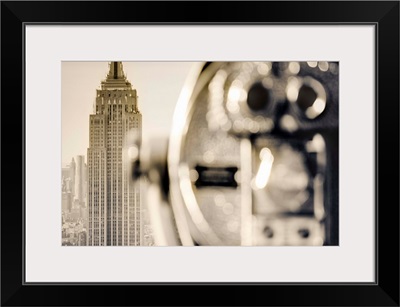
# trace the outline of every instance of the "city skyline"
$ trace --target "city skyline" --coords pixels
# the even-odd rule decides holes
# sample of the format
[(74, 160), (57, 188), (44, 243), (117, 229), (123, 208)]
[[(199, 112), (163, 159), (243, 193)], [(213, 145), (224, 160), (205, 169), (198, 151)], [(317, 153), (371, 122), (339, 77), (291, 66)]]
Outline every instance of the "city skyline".
[[(155, 135), (168, 137), (172, 122), (173, 112), (183, 84), (194, 62), (123, 62), (125, 73), (138, 93), (138, 100), (141, 105), (141, 112), (144, 116), (149, 115), (143, 125), (143, 137), (147, 138)], [(104, 80), (108, 70), (108, 62), (62, 62), (62, 69), (62, 167), (68, 166), (73, 156), (82, 155), (86, 157), (89, 140), (87, 115), (91, 113), (94, 103), (96, 91), (99, 87), (99, 80)]]
[[(129, 150), (130, 145), (128, 135), (132, 133), (142, 136), (142, 115), (139, 106), (137, 90), (127, 78), (122, 62), (110, 62), (107, 66), (107, 76), (98, 80), (100, 86), (96, 86), (94, 97), (95, 101), (90, 112), (85, 114), (88, 124), (89, 139), (86, 155), (75, 155), (70, 159), (68, 165), (64, 162), (62, 166), (62, 205), (62, 246), (129, 246), (152, 245), (152, 232), (140, 194), (141, 183), (131, 181), (131, 167), (129, 161)], [(71, 94), (79, 101), (84, 99), (76, 92)], [(76, 108), (74, 113), (79, 114), (80, 109)], [(69, 102), (63, 100), (63, 106)], [(69, 140), (63, 139), (63, 144)]]
[(87, 166), (85, 162), (85, 156), (81, 155), (73, 157), (67, 167), (62, 167), (62, 230), (62, 245), (85, 246), (87, 245), (87, 207), (86, 203), (87, 181)]

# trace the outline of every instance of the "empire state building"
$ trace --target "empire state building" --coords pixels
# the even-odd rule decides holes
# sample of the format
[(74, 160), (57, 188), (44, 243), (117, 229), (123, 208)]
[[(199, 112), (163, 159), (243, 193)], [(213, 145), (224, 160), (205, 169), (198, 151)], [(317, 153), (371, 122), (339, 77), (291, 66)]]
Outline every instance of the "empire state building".
[(141, 221), (140, 188), (133, 186), (125, 152), (128, 146), (126, 142), (126, 135), (133, 130), (141, 134), (142, 124), (142, 116), (138, 108), (138, 98), (137, 93), (125, 76), (121, 62), (110, 62), (109, 71), (105, 80), (101, 82), (101, 88), (96, 91), (96, 100), (93, 110), (93, 114), (90, 115), (89, 147), (87, 152), (88, 162), (88, 240), (88, 246), (106, 246), (141, 245), (142, 229)]

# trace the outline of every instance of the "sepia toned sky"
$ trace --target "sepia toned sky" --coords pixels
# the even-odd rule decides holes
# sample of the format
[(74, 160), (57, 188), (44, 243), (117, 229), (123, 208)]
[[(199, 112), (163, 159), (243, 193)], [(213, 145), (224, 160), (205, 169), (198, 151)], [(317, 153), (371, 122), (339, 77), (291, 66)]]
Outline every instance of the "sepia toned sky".
[[(189, 62), (123, 62), (124, 71), (133, 88), (137, 89), (139, 109), (142, 114), (143, 139), (155, 135), (168, 137), (171, 126), (174, 109), (184, 82), (193, 64)], [(84, 155), (86, 160), (87, 150), (89, 143), (89, 115), (92, 114), (95, 100), (96, 89), (100, 87), (101, 81), (105, 79), (108, 72), (108, 62), (62, 62), (62, 104), (61, 108), (62, 132), (62, 163), (64, 167), (75, 155)]]

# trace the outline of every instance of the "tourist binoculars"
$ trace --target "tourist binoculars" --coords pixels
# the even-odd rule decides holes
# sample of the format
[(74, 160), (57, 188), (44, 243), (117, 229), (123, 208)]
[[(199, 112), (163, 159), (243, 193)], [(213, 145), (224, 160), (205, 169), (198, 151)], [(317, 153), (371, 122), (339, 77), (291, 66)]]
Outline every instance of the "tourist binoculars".
[(146, 198), (143, 205), (149, 219), (155, 246), (309, 246), (338, 245), (339, 235), (338, 227), (339, 205), (338, 177), (339, 167), (338, 155), (339, 121), (339, 66), (338, 62), (315, 61), (311, 62), (211, 62), (197, 63), (188, 77), (176, 106), (171, 132), (168, 139), (143, 140), (131, 135), (130, 144), (136, 153), (131, 159), (132, 179), (141, 182)]

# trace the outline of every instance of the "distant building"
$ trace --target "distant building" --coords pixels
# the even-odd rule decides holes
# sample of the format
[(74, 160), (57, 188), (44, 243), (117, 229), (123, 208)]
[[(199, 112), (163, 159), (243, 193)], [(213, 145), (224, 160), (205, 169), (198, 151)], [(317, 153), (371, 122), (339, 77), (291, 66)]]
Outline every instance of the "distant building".
[(151, 225), (147, 224), (148, 225), (144, 225), (144, 231), (143, 229), (144, 234), (143, 245), (146, 246), (154, 246), (155, 242), (154, 241), (153, 233)]
[(89, 124), (89, 147), (87, 152), (88, 178), (88, 191), (87, 195), (88, 209), (88, 245), (107, 245), (111, 246), (132, 245), (141, 245), (142, 240), (140, 196), (139, 188), (134, 186), (131, 181), (131, 176), (125, 153), (127, 149), (126, 138), (127, 133), (134, 129), (141, 134), (142, 116), (138, 108), (138, 98), (137, 93), (125, 76), (121, 62), (111, 62), (106, 80), (101, 83), (101, 89), (97, 90), (96, 100)]
[(70, 212), (69, 219), (72, 221), (77, 221), (81, 219), (82, 218), (81, 216), (81, 212), (80, 207), (76, 206), (73, 205), (71, 210)]
[(62, 193), (62, 211), (65, 212), (70, 212), (72, 208), (72, 196), (71, 192), (65, 191), (63, 192)]
[(74, 189), (74, 202), (78, 203), (80, 207), (84, 206), (84, 202), (86, 190), (85, 183), (85, 165), (84, 156), (80, 155), (79, 155), (74, 158), (76, 158), (75, 167)]
[(74, 185), (73, 187), (75, 175), (75, 162), (73, 158), (72, 159), (71, 163), (66, 166), (67, 167), (62, 167), (62, 191), (65, 192), (71, 192), (72, 197), (74, 194)]
[(83, 225), (81, 221), (76, 222), (70, 221), (65, 221), (63, 222), (62, 231), (62, 245), (65, 246), (86, 246), (87, 244), (87, 232)]
[(70, 187), (72, 195), (73, 197), (74, 195), (74, 191), (75, 173), (76, 165), (73, 157), (72, 160), (69, 166), (70, 170), (69, 179), (70, 177)]
[(69, 165), (66, 167), (62, 167), (62, 179), (69, 179), (70, 177), (70, 169)]
[(78, 244), (76, 245), (81, 246), (86, 246), (87, 244), (87, 234), (86, 230), (82, 230), (82, 231), (78, 233), (78, 240), (77, 238)]

